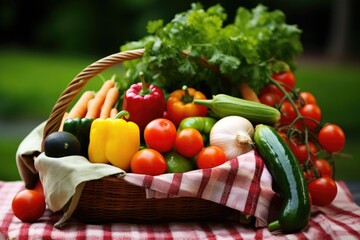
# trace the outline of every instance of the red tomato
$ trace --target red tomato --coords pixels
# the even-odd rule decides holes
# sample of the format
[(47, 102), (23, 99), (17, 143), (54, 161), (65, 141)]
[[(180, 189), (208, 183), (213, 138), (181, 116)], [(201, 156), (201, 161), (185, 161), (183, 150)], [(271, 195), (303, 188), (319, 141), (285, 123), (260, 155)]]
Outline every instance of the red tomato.
[(284, 94), (276, 85), (272, 84), (267, 84), (266, 86), (261, 89), (259, 95), (260, 97), (266, 94), (266, 93), (270, 93), (274, 95), (276, 99), (276, 102), (282, 101), (281, 100), (284, 96)]
[(155, 149), (156, 150), (160, 152), (165, 152), (170, 151), (173, 147), (175, 143), (176, 133), (176, 128), (174, 124), (169, 120), (164, 118), (160, 118), (153, 120), (149, 123), (147, 125), (144, 130), (144, 137), (145, 141), (149, 148)]
[(308, 185), (308, 189), (309, 193), (311, 196), (313, 205), (321, 206), (325, 206), (331, 203), (335, 198), (337, 194), (337, 186), (335, 182), (332, 178), (328, 177), (321, 177), (311, 181)]
[(306, 104), (301, 108), (300, 109), (300, 113), (304, 118), (304, 122), (307, 127), (311, 130), (313, 130), (320, 125), (317, 125), (320, 123), (322, 114), (321, 115), (321, 110), (319, 106), (315, 104)]
[(224, 152), (219, 147), (213, 146), (209, 146), (204, 148), (198, 153), (196, 160), (197, 165), (199, 169), (216, 167), (226, 162), (227, 158)]
[(305, 104), (317, 104), (316, 100), (313, 94), (309, 92), (300, 92), (300, 95), (299, 96), (301, 101)]
[(344, 148), (346, 139), (345, 135), (343, 131), (338, 125), (332, 124), (328, 124), (321, 128), (321, 129), (318, 135), (318, 139), (321, 146), (327, 151), (331, 153), (339, 152), (340, 151)]
[(44, 191), (43, 186), (40, 180), (39, 180), (36, 185), (34, 189), (32, 190), (35, 190), (39, 192), (44, 195)]
[(289, 147), (291, 148), (291, 144), (292, 144), (289, 139), (286, 133), (284, 132), (278, 131), (278, 133)]
[(280, 131), (276, 132), (283, 138), (285, 142), (288, 142), (289, 141), (287, 137), (287, 134), (284, 132)]
[(318, 150), (316, 146), (313, 142), (309, 141), (308, 142), (309, 150), (307, 147), (305, 143), (298, 143), (296, 140), (295, 143), (290, 142), (289, 145), (292, 151), (300, 164), (304, 164), (309, 158), (310, 156), (310, 159), (315, 160), (316, 158), (316, 154), (318, 151)]
[(134, 173), (141, 174), (154, 175), (158, 175), (162, 174), (166, 172), (166, 161), (162, 154), (154, 149), (146, 148), (145, 149), (139, 150), (133, 157), (131, 161), (131, 171)]
[(307, 182), (309, 182), (313, 180), (314, 180), (314, 178), (315, 176), (313, 171), (311, 170), (306, 170), (308, 171), (304, 171), (304, 176)]
[(38, 220), (44, 213), (46, 208), (45, 198), (43, 194), (38, 191), (34, 190), (30, 190), (26, 189), (16, 194), (12, 202), (12, 210), (15, 216), (24, 222), (34, 222)]
[(281, 73), (276, 74), (272, 74), (271, 77), (281, 83), (286, 91), (290, 91), (294, 88), (296, 80), (294, 74), (290, 71), (286, 71)]
[(185, 128), (178, 132), (176, 137), (175, 144), (176, 151), (182, 155), (190, 158), (196, 156), (201, 150), (204, 146), (203, 139), (201, 133), (197, 130), (193, 128)]
[(315, 160), (314, 164), (320, 176), (325, 177), (325, 176), (328, 177), (332, 178), (333, 173), (332, 168), (328, 161), (327, 161), (324, 159), (318, 159), (316, 160)]
[(277, 98), (276, 97), (273, 93), (272, 93), (269, 92), (265, 93), (259, 96), (259, 98), (260, 102), (264, 104), (269, 106), (274, 107), (277, 102)]
[(285, 100), (281, 106), (280, 110), (281, 114), (280, 124), (282, 125), (286, 125), (290, 124), (294, 121), (297, 116), (297, 114), (294, 108), (291, 103), (287, 100)]

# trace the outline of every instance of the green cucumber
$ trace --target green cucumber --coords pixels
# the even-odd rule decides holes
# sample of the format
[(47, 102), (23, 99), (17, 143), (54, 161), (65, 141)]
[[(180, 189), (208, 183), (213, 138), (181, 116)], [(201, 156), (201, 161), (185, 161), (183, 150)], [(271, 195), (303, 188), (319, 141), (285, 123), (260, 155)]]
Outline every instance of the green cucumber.
[(269, 126), (260, 124), (255, 127), (254, 140), (256, 148), (263, 159), (272, 177), (280, 195), (282, 203), (278, 219), (268, 224), (268, 228), (270, 231), (279, 230), (286, 232), (295, 232), (301, 230), (308, 224), (310, 217), (310, 200), (305, 177), (301, 168), (296, 158), (286, 143), (276, 131), (275, 129)]
[(215, 117), (220, 118), (233, 115), (240, 116), (246, 118), (253, 123), (258, 124), (260, 123), (272, 125), (276, 123), (280, 120), (281, 114), (277, 109), (264, 104), (243, 99), (224, 94), (218, 94), (214, 95), (212, 99), (202, 100), (198, 99), (194, 99), (194, 103), (208, 107), (211, 111)]

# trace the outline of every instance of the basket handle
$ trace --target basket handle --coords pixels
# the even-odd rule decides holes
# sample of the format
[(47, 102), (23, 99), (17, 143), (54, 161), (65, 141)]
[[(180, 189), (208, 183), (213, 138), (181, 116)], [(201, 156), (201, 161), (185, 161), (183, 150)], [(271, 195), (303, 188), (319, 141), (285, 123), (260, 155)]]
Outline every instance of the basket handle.
[(69, 84), (59, 97), (52, 110), (46, 124), (44, 128), (42, 146), (42, 152), (45, 138), (52, 133), (58, 131), (59, 128), (64, 115), (71, 102), (72, 102), (77, 95), (83, 88), (89, 80), (108, 68), (125, 61), (137, 59), (142, 57), (144, 53), (144, 49), (139, 49), (135, 50), (130, 50), (117, 53), (110, 55), (99, 60), (93, 63), (82, 70)]

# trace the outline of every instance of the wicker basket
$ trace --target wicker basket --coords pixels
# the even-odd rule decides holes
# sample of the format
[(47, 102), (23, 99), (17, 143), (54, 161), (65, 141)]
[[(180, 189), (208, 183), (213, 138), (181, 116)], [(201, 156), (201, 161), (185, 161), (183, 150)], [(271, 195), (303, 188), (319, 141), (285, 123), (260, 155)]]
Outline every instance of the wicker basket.
[[(114, 177), (107, 177), (102, 179), (90, 181), (86, 183), (77, 207), (73, 215), (84, 222), (93, 223), (116, 222), (158, 222), (171, 221), (204, 220), (208, 221), (213, 220), (235, 219), (239, 220), (240, 212), (222, 205), (206, 200), (198, 198), (184, 198), (150, 199), (146, 199), (145, 190), (141, 187), (132, 185), (121, 179)], [(63, 117), (68, 107), (77, 95), (81, 91), (88, 81), (101, 72), (112, 66), (123, 62), (143, 57), (144, 49), (138, 50), (126, 51), (117, 53), (106, 57), (88, 66), (75, 77), (69, 84), (60, 96), (51, 112), (44, 130), (43, 141), (47, 136), (53, 132), (58, 131)]]

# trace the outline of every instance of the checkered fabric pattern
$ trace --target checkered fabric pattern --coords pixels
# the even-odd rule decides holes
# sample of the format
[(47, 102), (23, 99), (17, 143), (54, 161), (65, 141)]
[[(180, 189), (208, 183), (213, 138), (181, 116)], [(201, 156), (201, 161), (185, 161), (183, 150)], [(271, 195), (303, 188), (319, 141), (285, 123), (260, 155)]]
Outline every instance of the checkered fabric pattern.
[(331, 205), (324, 207), (313, 207), (310, 221), (307, 227), (298, 233), (285, 235), (280, 232), (276, 232), (270, 233), (266, 227), (262, 228), (256, 228), (249, 226), (236, 223), (228, 223), (184, 222), (180, 223), (176, 222), (161, 224), (138, 224), (116, 223), (100, 225), (86, 225), (72, 218), (65, 227), (61, 229), (54, 228), (53, 224), (61, 217), (61, 213), (54, 213), (49, 210), (35, 223), (31, 224), (22, 222), (13, 215), (11, 208), (11, 202), (15, 194), (24, 189), (24, 183), (20, 181), (12, 182), (0, 182), (0, 239), (114, 239), (246, 239), (327, 239), (360, 239), (360, 207), (354, 203), (350, 193), (347, 188), (344, 182), (338, 181), (338, 195)]
[(206, 199), (237, 210), (243, 213), (256, 217), (256, 226), (262, 227), (267, 225), (268, 214), (271, 202), (275, 194), (272, 188), (272, 179), (270, 174), (263, 161), (256, 151), (253, 150), (216, 167), (207, 169), (201, 169), (183, 173), (165, 174), (154, 176), (134, 174), (128, 173), (124, 178), (127, 182), (146, 188), (147, 198), (194, 197)]

